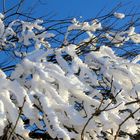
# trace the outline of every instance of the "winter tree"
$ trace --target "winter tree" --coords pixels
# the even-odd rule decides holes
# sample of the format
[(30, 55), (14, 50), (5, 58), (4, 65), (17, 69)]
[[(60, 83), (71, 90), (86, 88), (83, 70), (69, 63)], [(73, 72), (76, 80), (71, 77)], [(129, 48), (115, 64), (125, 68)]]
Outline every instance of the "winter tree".
[[(84, 21), (76, 18), (61, 20), (47, 20), (42, 17), (37, 18), (31, 17), (27, 14), (20, 11), (19, 9), (23, 1), (21, 0), (19, 3), (8, 9), (1, 11), (0, 18), (0, 46), (1, 60), (0, 83), (0, 140), (28, 140), (32, 139), (61, 140), (135, 140), (140, 138), (140, 62), (140, 51), (139, 47), (140, 39), (140, 34), (138, 33), (139, 23), (138, 13), (133, 13), (125, 14), (120, 12), (115, 8), (107, 14), (90, 20)], [(3, 61), (2, 57), (6, 58)]]

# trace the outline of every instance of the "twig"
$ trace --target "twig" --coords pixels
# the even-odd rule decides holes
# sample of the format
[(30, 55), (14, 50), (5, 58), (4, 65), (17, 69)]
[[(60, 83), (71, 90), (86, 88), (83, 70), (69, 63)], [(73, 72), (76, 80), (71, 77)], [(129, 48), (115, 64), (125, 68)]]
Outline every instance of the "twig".
[(20, 109), (19, 114), (18, 116), (15, 124), (7, 140), (11, 140), (10, 139), (14, 131), (15, 130), (19, 120), (22, 113), (23, 108), (26, 100), (26, 95), (24, 98), (23, 104)]
[(120, 130), (122, 125), (130, 118), (138, 111), (140, 110), (140, 108), (136, 109), (133, 113), (131, 113), (126, 119), (125, 118), (119, 126), (118, 129), (114, 138), (114, 140), (117, 140), (118, 134), (119, 136), (119, 132)]
[(87, 126), (94, 116), (95, 116), (101, 113), (101, 112), (100, 108), (102, 104), (104, 99), (102, 99), (99, 106), (94, 113), (93, 113), (84, 126), (81, 133), (81, 140), (84, 140), (84, 132)]

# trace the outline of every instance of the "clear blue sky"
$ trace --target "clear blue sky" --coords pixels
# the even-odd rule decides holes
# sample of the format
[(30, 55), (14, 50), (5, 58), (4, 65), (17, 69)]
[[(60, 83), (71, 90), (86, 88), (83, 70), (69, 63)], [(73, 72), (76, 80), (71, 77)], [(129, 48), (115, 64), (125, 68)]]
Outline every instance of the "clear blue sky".
[[(125, 5), (128, 5), (123, 7), (118, 11), (124, 11), (128, 12), (128, 11), (132, 10), (133, 7), (135, 7), (135, 10), (138, 10), (140, 6), (140, 0), (25, 0), (25, 2), (24, 6), (28, 9), (31, 5), (35, 5), (35, 9), (34, 14), (37, 15), (44, 15), (46, 14), (55, 15), (54, 18), (61, 18), (77, 16), (82, 16), (84, 19), (91, 18), (97, 15), (97, 14), (103, 7), (102, 13), (100, 14), (104, 14), (106, 11), (106, 13), (113, 8), (119, 3), (121, 2)], [(11, 7), (15, 2), (20, 1), (18, 0), (6, 0), (6, 5), (7, 7)], [(2, 6), (2, 0), (0, 2), (1, 8)], [(37, 1), (40, 1), (42, 4), (37, 3)]]
[(59, 17), (62, 18), (69, 16), (83, 16), (83, 18), (91, 18), (97, 14), (103, 7), (102, 14), (110, 10), (115, 7), (118, 3), (122, 2), (125, 5), (125, 4), (128, 5), (119, 10), (122, 11), (128, 11), (132, 9), (134, 6), (137, 10), (140, 6), (140, 0), (131, 0), (133, 1), (125, 0), (41, 0), (43, 4), (44, 5), (41, 5), (39, 9), (41, 8), (42, 9), (42, 13), (46, 13), (50, 12), (55, 14), (55, 16), (59, 18)]
[[(124, 5), (127, 4), (127, 6), (125, 6), (121, 9), (128, 12), (133, 6), (137, 8), (139, 8), (140, 6), (140, 0), (131, 0), (133, 1), (125, 0), (42, 0), (42, 2), (46, 2), (47, 3), (44, 7), (46, 11), (54, 12), (54, 15), (55, 13), (57, 17), (77, 16), (83, 16), (83, 18), (90, 18), (94, 16), (103, 8), (105, 8), (106, 9), (102, 10), (102, 14), (110, 10), (115, 7), (118, 3), (122, 2)], [(128, 4), (129, 3), (131, 4)]]

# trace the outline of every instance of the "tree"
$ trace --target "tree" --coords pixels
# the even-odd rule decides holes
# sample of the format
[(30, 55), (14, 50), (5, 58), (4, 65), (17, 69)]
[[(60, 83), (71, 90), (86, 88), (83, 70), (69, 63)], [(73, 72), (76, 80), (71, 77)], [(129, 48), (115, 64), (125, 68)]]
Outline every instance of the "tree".
[[(11, 64), (1, 68), (0, 81), (0, 133), (1, 139), (13, 140), (20, 139), (47, 139), (80, 140), (114, 140), (139, 139), (140, 127), (139, 129), (140, 117), (140, 66), (139, 62), (140, 58), (139, 52), (140, 34), (136, 33), (135, 28), (138, 24), (137, 14), (132, 14), (126, 15), (122, 13), (115, 12), (116, 8), (106, 15), (87, 21), (79, 21), (75, 18), (56, 21), (46, 21), (45, 25), (43, 20), (30, 17), (23, 13), (18, 12), (19, 6), (24, 1), (20, 1), (17, 5), (15, 5), (10, 9), (0, 14), (0, 33), (1, 53), (9, 52), (8, 58), (12, 56), (16, 60)], [(119, 28), (119, 24), (115, 26), (116, 22), (121, 22), (123, 19), (124, 25)], [(17, 9), (9, 15), (7, 13), (14, 9), (16, 7)], [(13, 17), (20, 15), (19, 19), (14, 20)], [(26, 17), (25, 22), (22, 17)], [(129, 23), (127, 19), (131, 19)], [(124, 22), (125, 18), (127, 23)]]

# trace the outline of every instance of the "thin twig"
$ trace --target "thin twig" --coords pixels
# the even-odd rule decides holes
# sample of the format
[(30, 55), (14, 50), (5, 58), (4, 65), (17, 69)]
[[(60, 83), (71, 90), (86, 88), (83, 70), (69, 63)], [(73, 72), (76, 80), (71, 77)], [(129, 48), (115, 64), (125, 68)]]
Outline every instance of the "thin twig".
[(7, 140), (11, 140), (10, 139), (15, 130), (19, 120), (22, 113), (23, 108), (26, 101), (26, 97), (25, 95), (24, 100), (22, 106), (21, 105), (20, 110), (15, 124)]

